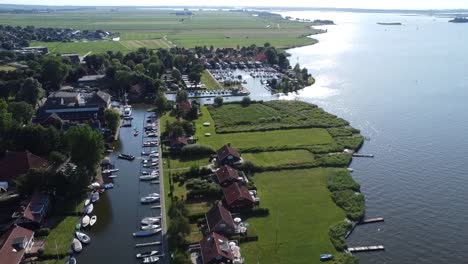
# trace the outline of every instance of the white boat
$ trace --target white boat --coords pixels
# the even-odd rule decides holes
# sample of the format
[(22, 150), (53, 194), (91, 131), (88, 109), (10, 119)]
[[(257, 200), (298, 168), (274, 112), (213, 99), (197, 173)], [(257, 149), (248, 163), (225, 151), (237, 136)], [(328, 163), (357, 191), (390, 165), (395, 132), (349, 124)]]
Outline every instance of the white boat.
[(132, 115), (132, 109), (131, 105), (125, 105), (123, 109), (123, 113), (122, 113), (124, 117), (128, 117)]
[(151, 170), (153, 171), (142, 171), (142, 175), (151, 175), (149, 174), (153, 175), (159, 173), (155, 170)]
[(113, 172), (117, 172), (120, 170), (116, 168), (113, 169), (109, 169), (110, 174), (111, 173)]
[(148, 168), (158, 166), (158, 163), (154, 162), (153, 163), (149, 163), (143, 164), (143, 167)]
[(66, 262), (64, 263), (67, 264), (76, 264), (77, 262), (76, 258), (75, 258), (71, 256), (70, 256)]
[(141, 226), (141, 230), (150, 230), (160, 228), (160, 226), (158, 225), (151, 224), (153, 225), (145, 225)]
[(101, 188), (100, 187), (102, 186), (97, 182), (92, 183), (89, 187), (91, 189)]
[(97, 222), (97, 216), (95, 215), (93, 215), (90, 219), (89, 225), (92, 226)]
[(82, 251), (82, 245), (80, 241), (78, 239), (74, 238), (73, 237), (72, 243), (71, 245), (74, 252), (78, 253)]
[(75, 232), (76, 237), (80, 242), (85, 244), (90, 243), (91, 239), (89, 236), (84, 233), (80, 232), (76, 231), (78, 232)]
[(141, 224), (146, 225), (150, 225), (161, 222), (159, 217), (146, 217), (141, 220)]
[(94, 208), (92, 203), (87, 206), (83, 208), (83, 213), (88, 214), (89, 214), (93, 211), (93, 207)]
[(105, 190), (106, 189), (110, 189), (114, 188), (114, 184), (112, 183), (108, 183), (104, 185)]
[(149, 256), (151, 257), (147, 257), (143, 259), (143, 263), (155, 263), (159, 261), (159, 257), (155, 256)]
[(91, 195), (91, 202), (95, 203), (96, 202), (98, 201), (100, 197), (98, 192), (93, 192)]
[(150, 197), (158, 197), (161, 195), (158, 193), (151, 193), (146, 196)]
[(87, 215), (85, 215), (81, 220), (81, 226), (83, 227), (87, 227), (90, 223), (90, 217)]
[(91, 200), (89, 199), (85, 199), (84, 206), (88, 206), (90, 204)]
[(110, 175), (107, 177), (112, 179), (117, 177), (117, 175), (113, 174), (114, 175)]
[(143, 175), (138, 178), (142, 181), (148, 181), (157, 179), (160, 176), (156, 175)]
[(142, 204), (146, 204), (153, 203), (159, 201), (160, 198), (155, 196), (148, 196), (146, 197), (142, 197), (140, 200)]
[(149, 252), (144, 252), (136, 254), (136, 257), (139, 258), (144, 258), (152, 256), (158, 254), (158, 251), (151, 251)]

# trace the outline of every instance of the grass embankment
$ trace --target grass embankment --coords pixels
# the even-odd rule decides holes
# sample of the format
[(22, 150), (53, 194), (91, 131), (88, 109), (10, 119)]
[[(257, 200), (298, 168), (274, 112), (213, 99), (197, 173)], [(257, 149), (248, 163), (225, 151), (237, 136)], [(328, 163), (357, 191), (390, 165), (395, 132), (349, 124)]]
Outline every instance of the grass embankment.
[(305, 165), (309, 164), (312, 165), (316, 164), (313, 154), (306, 150), (292, 150), (288, 151), (274, 151), (270, 152), (250, 153), (245, 153), (241, 156), (246, 160), (252, 161), (255, 165), (263, 167), (287, 166), (290, 165), (294, 166), (297, 165)]
[(231, 47), (256, 45), (261, 46), (267, 42), (278, 48), (286, 48), (313, 44), (317, 41), (306, 36), (320, 32), (311, 28), (311, 24), (270, 17), (266, 18), (255, 17), (248, 13), (240, 12), (216, 11), (195, 11), (193, 16), (175, 16), (172, 11), (131, 9), (120, 9), (116, 13), (107, 8), (101, 8), (96, 10), (60, 11), (44, 14), (14, 14), (4, 13), (0, 14), (0, 24), (26, 26), (33, 25), (37, 27), (69, 27), (82, 30), (86, 29), (91, 30), (101, 29), (106, 31), (119, 32), (121, 37), (121, 42), (89, 42), (65, 43), (55, 42), (43, 43), (55, 52), (66, 53), (77, 53), (82, 54), (89, 51), (96, 52), (111, 50), (118, 50), (125, 52), (141, 47), (156, 48), (167, 48), (173, 45), (189, 48), (197, 46)]
[(334, 171), (331, 169), (318, 168), (320, 169), (293, 170), (259, 173), (254, 176), (262, 207), (270, 208), (270, 216), (263, 218), (254, 218), (246, 220), (252, 227), (259, 237), (259, 241), (242, 244), (241, 251), (247, 263), (297, 263), (320, 263), (319, 255), (325, 253), (337, 253), (330, 240), (328, 233), (329, 225), (344, 220), (345, 214), (333, 202), (330, 198), (330, 193), (326, 187), (328, 174)]
[(218, 90), (223, 88), (216, 79), (214, 79), (212, 75), (206, 70), (205, 69), (202, 73), (201, 78), (201, 82), (206, 85), (207, 90)]

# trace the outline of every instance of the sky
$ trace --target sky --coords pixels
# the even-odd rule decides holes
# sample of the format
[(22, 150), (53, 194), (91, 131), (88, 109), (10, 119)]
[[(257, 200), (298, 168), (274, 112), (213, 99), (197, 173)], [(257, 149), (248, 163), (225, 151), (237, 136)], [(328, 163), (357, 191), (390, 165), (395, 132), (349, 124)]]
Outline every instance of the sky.
[(156, 0), (82, 0), (78, 1), (74, 0), (0, 0), (0, 4), (21, 4), (44, 5), (69, 5), (94, 6), (98, 5), (103, 6), (162, 6), (166, 5), (175, 6), (197, 6), (201, 5), (208, 6), (217, 6), (221, 5), (226, 6), (246, 7), (251, 6), (278, 6), (301, 7), (323, 7), (346, 8), (387, 9), (455, 9), (459, 8), (468, 9), (468, 0), (289, 0), (285, 1), (263, 0), (198, 0), (194, 1), (186, 0), (166, 0), (164, 1)]

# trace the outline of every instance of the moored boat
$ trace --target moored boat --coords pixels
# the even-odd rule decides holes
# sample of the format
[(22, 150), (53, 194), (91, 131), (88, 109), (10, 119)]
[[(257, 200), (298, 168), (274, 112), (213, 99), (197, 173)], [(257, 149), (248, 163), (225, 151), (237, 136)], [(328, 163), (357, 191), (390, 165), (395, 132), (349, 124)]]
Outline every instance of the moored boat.
[(158, 251), (147, 251), (149, 252), (144, 252), (136, 254), (136, 258), (144, 258), (152, 256), (158, 254)]
[(81, 227), (87, 227), (89, 225), (90, 221), (90, 217), (87, 215), (85, 215), (81, 220)]
[(90, 243), (91, 239), (88, 235), (82, 232), (77, 232), (79, 231), (75, 232), (75, 235), (76, 237), (80, 242), (85, 244)]
[(77, 253), (81, 252), (82, 250), (82, 245), (80, 241), (78, 239), (74, 238), (73, 238), (71, 246), (73, 251)]
[(100, 197), (99, 196), (99, 192), (93, 192), (91, 195), (91, 202), (92, 202), (94, 203), (98, 201)]
[(105, 190), (106, 189), (110, 189), (114, 188), (114, 184), (112, 183), (108, 183), (104, 185)]
[(135, 159), (135, 156), (127, 154), (122, 153), (118, 155), (118, 158), (127, 160), (131, 160), (130, 161)]
[(72, 256), (71, 256), (66, 260), (65, 264), (76, 264), (77, 262), (76, 258), (75, 258)]
[(143, 175), (138, 178), (142, 181), (148, 181), (157, 179), (160, 176), (156, 175)]
[(153, 230), (146, 230), (134, 232), (133, 235), (135, 237), (145, 237), (155, 235), (160, 232), (161, 232), (161, 228)]
[(144, 258), (143, 263), (155, 263), (159, 261), (159, 257), (155, 256), (152, 256)]
[(85, 199), (84, 206), (88, 206), (90, 204), (91, 200), (89, 199)]
[(89, 225), (92, 226), (97, 222), (97, 216), (95, 215), (93, 215), (90, 219)]
[(331, 254), (321, 254), (320, 257), (320, 261), (326, 261), (331, 260), (333, 259), (333, 255)]
[(158, 217), (146, 217), (141, 220), (141, 224), (145, 225), (149, 225), (153, 224), (158, 223), (160, 222), (160, 218)]
[(152, 225), (143, 225), (141, 226), (141, 230), (151, 230), (160, 228), (160, 226), (158, 225), (154, 225), (154, 224)]
[(142, 204), (148, 204), (153, 203), (159, 201), (160, 198), (158, 197), (152, 196), (148, 196), (146, 197), (142, 197), (140, 200)]

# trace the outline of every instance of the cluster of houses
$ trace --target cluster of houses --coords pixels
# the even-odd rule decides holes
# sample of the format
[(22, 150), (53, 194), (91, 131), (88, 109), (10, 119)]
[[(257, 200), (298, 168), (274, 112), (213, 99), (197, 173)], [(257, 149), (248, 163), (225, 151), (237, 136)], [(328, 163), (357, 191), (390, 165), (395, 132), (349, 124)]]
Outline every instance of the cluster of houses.
[(248, 190), (243, 183), (247, 180), (244, 174), (234, 168), (242, 162), (240, 153), (228, 143), (218, 150), (216, 160), (219, 166), (214, 175), (216, 181), (223, 189), (223, 199), (215, 204), (205, 215), (206, 222), (204, 238), (199, 242), (201, 262), (205, 264), (238, 263), (244, 263), (240, 253), (239, 241), (228, 239), (236, 235), (247, 235), (247, 228), (239, 217), (233, 217), (231, 212), (236, 213), (253, 208), (259, 201), (253, 192)]
[[(43, 226), (46, 215), (50, 208), (50, 200), (49, 195), (36, 191), (29, 197), (17, 205), (17, 210), (13, 213), (11, 222), (7, 223), (8, 228), (0, 238), (0, 263), (5, 264), (17, 264), (22, 263), (25, 258), (37, 255), (42, 246), (35, 243), (34, 237), (35, 231)], [(27, 151), (20, 152), (6, 151), (5, 155), (0, 160), (0, 189), (3, 191), (9, 191), (18, 177), (26, 173), (31, 169), (51, 169), (48, 161)]]

